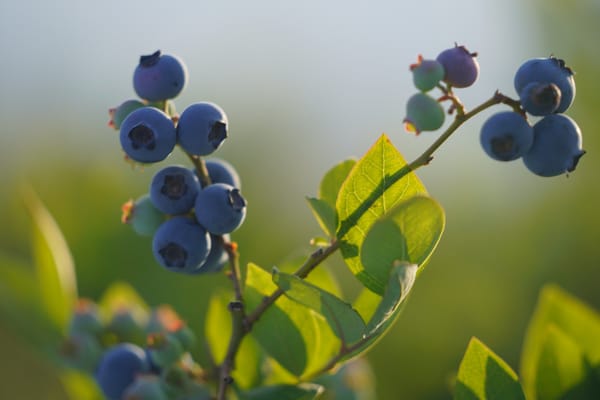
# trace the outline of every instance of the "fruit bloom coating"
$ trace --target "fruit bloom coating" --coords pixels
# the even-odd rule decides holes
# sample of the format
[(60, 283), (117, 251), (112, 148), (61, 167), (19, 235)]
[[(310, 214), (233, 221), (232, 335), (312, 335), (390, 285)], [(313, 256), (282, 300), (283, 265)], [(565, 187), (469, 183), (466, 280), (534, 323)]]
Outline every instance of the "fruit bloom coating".
[(487, 154), (492, 158), (499, 161), (510, 161), (519, 158), (529, 150), (533, 142), (533, 129), (523, 116), (515, 112), (509, 111), (505, 111), (494, 114), (486, 120), (481, 129), (480, 136), (481, 145)]
[(560, 103), (562, 95), (560, 90), (557, 85), (550, 83), (531, 82), (523, 88), (519, 95), (523, 109), (532, 115), (537, 116), (543, 116), (551, 114), (556, 111)]
[(105, 395), (110, 399), (121, 399), (126, 388), (133, 383), (137, 375), (146, 371), (148, 366), (146, 356), (144, 350), (138, 346), (130, 343), (123, 343), (114, 346), (107, 350), (101, 360), (95, 375), (97, 383)]
[(575, 169), (580, 158), (585, 153), (582, 149), (582, 138), (580, 129), (574, 121), (568, 116), (561, 114), (552, 114), (543, 118), (533, 126), (534, 138), (533, 144), (529, 151), (523, 156), (523, 160), (527, 168), (534, 173), (541, 176), (548, 177), (560, 175), (564, 173), (571, 172)]
[(132, 100), (127, 100), (119, 105), (118, 107), (109, 109), (109, 114), (110, 118), (109, 125), (113, 128), (118, 130), (121, 125), (123, 120), (132, 112), (137, 109), (145, 106), (145, 104), (138, 100), (134, 99)]
[(211, 154), (218, 148), (219, 148), (228, 135), (228, 124), (226, 115), (222, 109), (215, 104), (206, 102), (200, 102), (188, 106), (182, 113), (179, 119), (177, 127), (177, 139), (182, 148), (189, 153), (193, 155), (203, 156)]
[(438, 60), (424, 60), (420, 56), (416, 64), (411, 65), (410, 69), (413, 74), (413, 82), (416, 88), (424, 92), (431, 90), (444, 78), (445, 73), (443, 65)]
[(156, 208), (152, 202), (149, 195), (145, 194), (134, 201), (130, 201), (124, 204), (122, 208), (123, 211), (122, 222), (131, 225), (133, 229), (138, 235), (145, 236), (152, 236), (158, 228), (165, 220), (165, 214)]
[(172, 151), (176, 143), (176, 132), (174, 124), (170, 117), (163, 112), (153, 107), (144, 107), (136, 110), (129, 114), (120, 126), (120, 141), (123, 149), (129, 158), (142, 163), (151, 163), (164, 160)]
[(155, 207), (164, 213), (172, 215), (184, 214), (188, 212), (193, 208), (196, 197), (200, 189), (200, 184), (196, 175), (189, 169), (182, 166), (174, 165), (163, 168), (156, 173), (153, 178), (150, 187), (150, 197)]
[(560, 103), (555, 111), (557, 113), (562, 113), (567, 110), (574, 100), (576, 89), (572, 70), (566, 66), (564, 61), (553, 57), (547, 58), (537, 58), (528, 60), (521, 65), (517, 71), (514, 78), (514, 86), (516, 91), (520, 94), (527, 85), (533, 82), (548, 83), (553, 83), (560, 89), (561, 95)]
[(187, 79), (187, 70), (184, 64), (179, 58), (156, 51), (156, 52), (150, 55), (141, 56), (140, 61), (134, 72), (133, 81), (134, 90), (140, 98), (150, 101), (160, 101), (176, 97), (184, 89)]
[(477, 80), (479, 73), (479, 65), (476, 59), (476, 53), (471, 53), (463, 46), (457, 46), (443, 51), (437, 56), (437, 61), (441, 63), (445, 72), (443, 80), (452, 86), (459, 88), (463, 88), (471, 86)]
[(241, 189), (241, 181), (239, 175), (236, 170), (231, 164), (224, 160), (216, 158), (206, 159), (205, 163), (208, 173), (212, 183), (223, 183), (228, 184), (236, 188)]
[(208, 186), (200, 191), (196, 199), (195, 208), (196, 218), (199, 224), (205, 227), (207, 231), (215, 235), (221, 235), (233, 232), (243, 223), (246, 215), (246, 201), (242, 196), (239, 189), (233, 187), (233, 186), (221, 183), (217, 183)]
[(445, 114), (443, 108), (435, 99), (424, 93), (417, 93), (408, 100), (406, 107), (406, 116), (404, 120), (406, 128), (409, 132), (413, 132), (417, 134), (423, 131), (433, 131), (439, 129), (442, 125), (445, 118)]
[(210, 237), (203, 226), (201, 226), (192, 219), (184, 216), (178, 216), (170, 219), (163, 223), (155, 233), (152, 244), (154, 257), (162, 266), (171, 271), (186, 273), (192, 271), (200, 266), (204, 261), (208, 255), (211, 246)]
[(206, 260), (201, 267), (192, 272), (194, 274), (199, 274), (217, 272), (222, 270), (229, 260), (229, 257), (224, 244), (230, 241), (229, 235), (211, 235), (211, 248)]

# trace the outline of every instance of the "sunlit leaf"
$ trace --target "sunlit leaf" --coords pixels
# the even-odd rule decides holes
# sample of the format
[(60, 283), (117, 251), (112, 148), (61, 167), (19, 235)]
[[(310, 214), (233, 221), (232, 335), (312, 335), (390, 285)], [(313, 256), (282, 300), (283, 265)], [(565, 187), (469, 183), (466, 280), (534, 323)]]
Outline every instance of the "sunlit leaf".
[(61, 372), (60, 378), (65, 390), (68, 394), (70, 399), (102, 400), (105, 398), (100, 391), (98, 386), (90, 375), (74, 370), (69, 369)]
[(322, 289), (295, 276), (280, 272), (276, 269), (273, 270), (273, 281), (284, 291), (286, 296), (295, 301), (303, 305), (312, 309), (325, 317), (334, 333), (346, 346), (356, 342), (361, 339), (364, 332), (365, 326), (363, 321), (358, 313), (350, 305), (334, 295)]
[(343, 184), (337, 197), (336, 206), (338, 217), (337, 237), (341, 242), (340, 248), (343, 256), (350, 269), (364, 285), (372, 290), (382, 292), (382, 288), (379, 281), (371, 276), (362, 263), (360, 254), (365, 237), (374, 223), (401, 201), (412, 197), (418, 194), (426, 194), (425, 188), (416, 175), (408, 168), (407, 163), (385, 135), (382, 135), (374, 145), (354, 166)]
[(472, 338), (463, 357), (459, 369), (454, 394), (454, 399), (458, 400), (487, 399), (509, 399), (514, 400), (525, 399), (520, 383), (516, 374), (502, 359), (476, 338)]
[(307, 197), (307, 200), (315, 217), (321, 228), (328, 236), (332, 237), (335, 235), (335, 231), (337, 222), (337, 218), (335, 210), (332, 206), (325, 201), (317, 198)]
[(77, 285), (73, 260), (69, 249), (60, 229), (52, 216), (32, 189), (26, 188), (23, 195), (24, 200), (32, 220), (32, 248), (42, 304), (48, 316), (62, 331), (66, 332), (69, 319), (77, 298)]
[(240, 394), (240, 400), (309, 400), (318, 399), (323, 391), (323, 387), (319, 385), (304, 383), (306, 384), (294, 385), (284, 385), (268, 386), (262, 387), (246, 392)]
[(98, 305), (101, 313), (106, 317), (110, 317), (116, 312), (122, 309), (128, 309), (140, 313), (139, 318), (144, 319), (148, 318), (149, 307), (145, 301), (131, 285), (126, 282), (116, 281), (111, 284), (103, 293), (98, 302)]
[(395, 261), (404, 261), (421, 266), (425, 264), (440, 240), (444, 228), (445, 220), (443, 209), (437, 202), (429, 197), (418, 195), (400, 202), (384, 216), (374, 223), (364, 239), (361, 255), (361, 260), (365, 273), (369, 275), (370, 289), (379, 294), (383, 293), (388, 282), (390, 270)]
[(528, 327), (521, 356), (521, 365), (520, 372), (526, 394), (533, 399), (536, 389), (536, 376), (538, 376), (538, 364), (549, 324), (554, 325), (565, 335), (577, 344), (592, 368), (599, 369), (600, 365), (600, 315), (590, 307), (555, 285), (547, 285), (542, 290), (535, 310)]

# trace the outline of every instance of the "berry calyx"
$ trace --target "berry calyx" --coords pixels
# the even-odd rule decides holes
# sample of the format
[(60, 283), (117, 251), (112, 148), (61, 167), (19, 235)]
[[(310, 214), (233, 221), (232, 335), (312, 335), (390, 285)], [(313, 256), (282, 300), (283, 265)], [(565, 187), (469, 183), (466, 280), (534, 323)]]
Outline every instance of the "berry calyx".
[(176, 133), (174, 123), (168, 115), (161, 111), (153, 107), (143, 107), (131, 112), (125, 119), (121, 125), (120, 130), (120, 139), (122, 147), (128, 157), (135, 161), (142, 163), (151, 163), (161, 161), (167, 157), (172, 151), (176, 143)]

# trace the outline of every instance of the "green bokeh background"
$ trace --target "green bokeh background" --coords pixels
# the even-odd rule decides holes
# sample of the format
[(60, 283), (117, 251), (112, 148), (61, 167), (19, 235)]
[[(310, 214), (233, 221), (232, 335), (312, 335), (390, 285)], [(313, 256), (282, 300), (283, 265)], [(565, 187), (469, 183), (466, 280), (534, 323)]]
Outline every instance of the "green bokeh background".
[[(446, 209), (447, 228), (440, 244), (394, 329), (367, 355), (376, 374), (378, 399), (450, 399), (450, 384), (470, 337), (476, 335), (516, 369), (526, 326), (542, 284), (554, 282), (600, 310), (600, 227), (598, 171), (600, 83), (597, 78), (600, 62), (598, 47), (600, 7), (595, 1), (480, 2), (463, 0), (444, 6), (428, 0), (410, 6), (386, 2), (304, 2), (300, 5), (273, 1), (206, 3), (107, 2), (95, 5), (65, 0), (51, 3), (3, 1), (0, 5), (0, 149), (0, 251), (4, 258), (30, 263), (29, 221), (19, 195), (23, 181), (33, 186), (55, 217), (69, 244), (76, 263), (79, 295), (97, 299), (113, 280), (127, 280), (152, 305), (171, 303), (194, 327), (201, 328), (207, 298), (217, 285), (227, 285), (222, 277), (195, 279), (168, 274), (153, 262), (148, 239), (138, 237), (119, 221), (121, 203), (145, 192), (155, 167), (135, 170), (123, 162), (117, 135), (107, 127), (107, 109), (132, 96), (131, 75), (139, 55), (161, 48), (186, 60), (191, 81), (176, 103), (180, 111), (192, 102), (207, 100), (220, 104), (230, 116), (231, 137), (217, 154), (238, 167), (249, 206), (247, 222), (233, 237), (239, 243), (243, 262), (252, 261), (267, 268), (307, 248), (309, 238), (320, 233), (303, 196), (315, 194), (322, 174), (341, 159), (360, 156), (385, 131), (407, 159), (414, 159), (437, 135), (429, 132), (415, 138), (402, 131), (404, 103), (413, 92), (408, 66), (420, 52), (430, 58), (456, 41), (478, 52), (482, 75), (474, 88), (459, 91), (468, 108), (489, 97), (496, 88), (513, 96), (512, 74), (525, 58), (556, 54), (576, 70), (577, 98), (569, 114), (580, 124), (587, 153), (573, 175), (548, 179), (532, 176), (519, 161), (503, 165), (487, 158), (479, 146), (478, 129), (488, 112), (469, 122), (439, 151), (433, 163), (418, 172), (430, 192)], [(0, 398), (64, 399), (49, 366), (34, 347), (0, 316)], [(328, 266), (352, 291), (352, 280), (338, 256)], [(185, 164), (185, 159), (175, 153), (169, 161)]]

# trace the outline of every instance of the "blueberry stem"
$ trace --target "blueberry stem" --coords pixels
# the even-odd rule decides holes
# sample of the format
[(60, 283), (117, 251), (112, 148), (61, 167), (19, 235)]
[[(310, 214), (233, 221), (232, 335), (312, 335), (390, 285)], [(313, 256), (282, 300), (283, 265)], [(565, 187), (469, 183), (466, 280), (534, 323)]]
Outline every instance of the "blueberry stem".
[(212, 183), (205, 163), (204, 159), (198, 156), (185, 152), (185, 153), (193, 164), (197, 172), (197, 174), (202, 184), (202, 187), (206, 187)]

